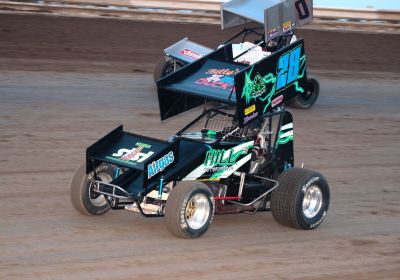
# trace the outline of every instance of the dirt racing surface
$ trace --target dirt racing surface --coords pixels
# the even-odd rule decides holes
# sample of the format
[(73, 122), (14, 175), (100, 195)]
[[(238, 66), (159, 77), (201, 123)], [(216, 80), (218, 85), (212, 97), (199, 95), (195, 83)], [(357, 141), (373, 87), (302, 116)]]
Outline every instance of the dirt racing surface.
[[(164, 49), (185, 37), (214, 49), (242, 28), (221, 31), (219, 25), (138, 22), (125, 20), (92, 19), (46, 16), (20, 16), (4, 14), (0, 14), (0, 69), (70, 71), (113, 72), (151, 71), (160, 57)], [(297, 32), (298, 36), (304, 38), (309, 66), (314, 69), (335, 70), (400, 72), (400, 34), (321, 31), (309, 29)]]
[[(69, 199), (69, 184), (75, 170), (84, 159), (86, 147), (122, 122), (126, 131), (164, 139), (201, 112), (195, 109), (165, 122), (159, 121), (156, 90), (150, 73), (132, 73), (143, 62), (150, 64), (158, 59), (161, 50), (185, 33), (194, 39), (207, 40), (197, 25), (172, 31), (165, 26), (121, 21), (106, 21), (81, 19), (0, 16), (0, 179), (0, 279), (341, 279), (400, 279), (400, 253), (400, 94), (398, 65), (388, 46), (394, 47), (397, 39), (388, 40), (377, 60), (372, 58), (376, 51), (366, 43), (361, 50), (342, 51), (339, 45), (329, 47), (343, 53), (345, 60), (323, 58), (324, 50), (309, 47), (309, 56), (321, 82), (321, 96), (314, 108), (308, 111), (293, 110), (295, 130), (295, 164), (320, 171), (327, 177), (331, 190), (331, 205), (326, 220), (317, 230), (303, 231), (277, 225), (269, 213), (216, 216), (208, 232), (201, 239), (191, 240), (175, 239), (165, 228), (163, 219), (147, 219), (127, 211), (112, 211), (101, 217), (83, 216), (73, 209)], [(320, 46), (331, 44), (330, 37), (348, 38), (353, 46), (368, 41), (373, 45), (378, 43), (378, 38), (390, 35), (342, 34), (307, 31), (311, 41), (321, 39)], [(360, 72), (360, 70), (372, 71), (370, 63), (376, 64), (378, 72)], [(128, 36), (129, 26), (135, 27), (132, 37)], [(350, 54), (365, 53), (352, 60)], [(151, 34), (153, 45), (145, 46)], [(105, 49), (100, 53), (103, 43), (113, 50)], [(162, 44), (155, 44), (157, 37), (162, 39)], [(52, 28), (58, 33), (45, 33)], [(210, 35), (209, 40), (218, 39)]]

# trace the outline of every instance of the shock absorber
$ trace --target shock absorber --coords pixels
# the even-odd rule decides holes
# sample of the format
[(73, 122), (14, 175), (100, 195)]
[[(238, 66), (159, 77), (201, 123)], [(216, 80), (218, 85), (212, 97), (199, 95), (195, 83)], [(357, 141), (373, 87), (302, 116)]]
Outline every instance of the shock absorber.
[(251, 161), (250, 174), (257, 174), (261, 165), (265, 162), (265, 156), (264, 158), (265, 150), (263, 149), (263, 145), (265, 141), (263, 136), (259, 134), (258, 133), (255, 143), (251, 152)]

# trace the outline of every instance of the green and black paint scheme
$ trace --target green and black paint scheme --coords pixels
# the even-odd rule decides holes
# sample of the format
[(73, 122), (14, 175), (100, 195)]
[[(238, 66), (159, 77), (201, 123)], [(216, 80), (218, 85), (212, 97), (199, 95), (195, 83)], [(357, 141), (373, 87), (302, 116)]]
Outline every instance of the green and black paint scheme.
[[(161, 79), (157, 83), (161, 119), (163, 120), (193, 108), (211, 100), (237, 106), (237, 116), (241, 126), (270, 112), (276, 107), (290, 100), (307, 89), (306, 57), (304, 50), (304, 40), (301, 39), (280, 50), (251, 66), (233, 62), (231, 43), (220, 48), (196, 61)], [(219, 75), (217, 70), (221, 70)]]
[[(266, 161), (261, 172), (263, 176), (276, 179), (279, 174), (294, 165), (293, 146), (293, 116), (280, 105), (303, 90), (306, 84), (306, 70), (303, 39), (296, 42), (251, 66), (240, 64), (233, 62), (231, 47), (227, 45), (161, 79), (157, 83), (161, 120), (166, 119), (210, 101), (216, 101), (225, 105), (206, 110), (198, 117), (167, 141), (160, 140), (126, 132), (119, 126), (87, 149), (86, 160), (87, 173), (92, 172), (101, 164), (111, 164), (117, 166), (119, 171), (111, 183), (98, 186), (101, 193), (106, 194), (113, 209), (122, 209), (126, 199), (130, 203), (135, 202), (138, 206), (145, 196), (155, 190), (161, 194), (163, 186), (169, 183), (187, 180), (231, 182), (231, 185), (238, 185), (236, 178), (232, 179), (234, 172), (249, 172), (257, 139), (255, 135), (245, 134), (250, 130), (266, 120), (278, 119), (275, 131), (268, 140), (268, 148), (266, 154)], [(220, 131), (214, 131), (204, 128), (196, 139), (187, 136), (184, 132), (205, 118), (210, 119), (218, 115), (231, 117), (235, 125)], [(229, 136), (236, 130), (244, 131), (242, 137)], [(233, 108), (235, 113), (226, 112), (227, 106)]]
[[(251, 116), (262, 116), (277, 106), (290, 100), (298, 94), (302, 94), (307, 86), (306, 67), (306, 58), (304, 52), (304, 47), (303, 40), (300, 40), (275, 53), (269, 57), (247, 68), (235, 76), (235, 86), (237, 99), (238, 115), (239, 120), (242, 120), (242, 124), (246, 124)], [(255, 106), (255, 111), (247, 114), (246, 109)]]

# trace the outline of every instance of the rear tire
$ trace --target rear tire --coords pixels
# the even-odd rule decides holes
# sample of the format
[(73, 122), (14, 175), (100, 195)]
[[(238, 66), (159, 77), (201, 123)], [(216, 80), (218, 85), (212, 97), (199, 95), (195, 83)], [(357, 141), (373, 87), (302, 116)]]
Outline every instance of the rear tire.
[(330, 193), (328, 184), (324, 176), (317, 172), (300, 168), (291, 168), (280, 175), (278, 179), (279, 185), (277, 189), (272, 192), (271, 199), (271, 211), (274, 218), (280, 224), (300, 229), (313, 229), (319, 226), (325, 218), (329, 207), (330, 199)]
[(214, 213), (214, 204), (212, 192), (208, 186), (204, 184), (196, 182), (182, 182), (173, 188), (166, 203), (165, 214), (165, 221), (167, 229), (175, 236), (179, 238), (198, 238), (206, 232), (213, 219)]
[(312, 107), (318, 98), (319, 94), (320, 86), (318, 81), (314, 78), (309, 78), (307, 81), (307, 88), (304, 93), (297, 94), (294, 98), (288, 101), (287, 105), (294, 108), (301, 109), (308, 109)]
[[(91, 191), (93, 180), (94, 182), (93, 172), (86, 174), (86, 164), (82, 164), (79, 168), (75, 173), (71, 185), (71, 201), (74, 208), (83, 214), (90, 215), (100, 215), (104, 214), (110, 210), (110, 206), (105, 196), (97, 194)], [(112, 165), (100, 164), (96, 169), (97, 180), (107, 183), (111, 182), (115, 175), (116, 168)]]
[[(179, 61), (178, 61), (166, 56), (163, 56), (157, 63), (154, 72), (153, 77), (155, 82), (156, 82), (163, 77), (176, 71), (182, 67), (183, 67), (183, 64)], [(174, 64), (175, 61), (175, 66)]]

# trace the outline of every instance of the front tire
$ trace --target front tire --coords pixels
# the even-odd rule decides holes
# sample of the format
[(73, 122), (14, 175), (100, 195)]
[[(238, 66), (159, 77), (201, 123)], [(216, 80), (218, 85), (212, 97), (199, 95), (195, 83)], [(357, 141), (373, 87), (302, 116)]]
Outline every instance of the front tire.
[(278, 223), (300, 229), (313, 229), (319, 226), (325, 218), (329, 207), (330, 199), (330, 193), (328, 184), (324, 176), (317, 172), (300, 168), (291, 168), (280, 175), (278, 179), (279, 185), (277, 189), (272, 192), (271, 199), (271, 211), (274, 218)]
[(312, 107), (318, 98), (320, 89), (320, 86), (318, 80), (314, 78), (309, 78), (307, 81), (307, 88), (304, 93), (297, 94), (294, 98), (288, 101), (287, 105), (294, 108), (301, 109), (308, 109)]
[[(78, 170), (75, 173), (71, 183), (71, 201), (74, 208), (83, 214), (88, 215), (100, 215), (104, 214), (110, 210), (110, 206), (105, 196), (97, 194), (92, 191), (92, 186), (94, 179), (93, 172), (86, 174), (86, 164), (82, 164)], [(110, 165), (102, 164), (96, 167), (96, 180), (99, 180), (103, 182), (108, 183), (112, 181), (115, 175), (116, 167)]]
[(165, 220), (167, 229), (175, 236), (179, 238), (197, 238), (204, 234), (207, 230), (213, 219), (214, 213), (214, 202), (212, 198), (212, 193), (209, 187), (204, 184), (196, 182), (182, 182), (173, 188), (166, 203), (165, 214)]

